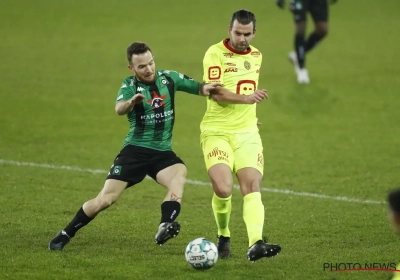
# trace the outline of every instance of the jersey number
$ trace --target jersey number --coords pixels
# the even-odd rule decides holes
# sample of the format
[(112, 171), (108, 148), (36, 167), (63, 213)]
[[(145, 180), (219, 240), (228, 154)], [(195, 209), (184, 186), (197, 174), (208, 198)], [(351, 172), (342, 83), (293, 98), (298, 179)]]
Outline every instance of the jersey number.
[(249, 95), (253, 93), (256, 89), (256, 82), (253, 80), (239, 80), (237, 84), (236, 90), (236, 94), (244, 94)]

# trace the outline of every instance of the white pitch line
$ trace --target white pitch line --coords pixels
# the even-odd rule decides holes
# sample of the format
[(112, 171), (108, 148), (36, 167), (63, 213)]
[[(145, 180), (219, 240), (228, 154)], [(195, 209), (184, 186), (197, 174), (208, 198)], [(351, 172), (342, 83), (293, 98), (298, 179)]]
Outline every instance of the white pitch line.
[[(332, 196), (314, 193), (302, 192), (298, 192), (290, 190), (270, 188), (261, 188), (262, 191), (266, 192), (270, 192), (297, 196), (314, 197), (312, 198), (327, 199), (341, 201), (356, 203), (369, 204), (384, 204), (387, 203), (383, 201), (369, 200), (365, 200), (354, 198), (347, 197), (343, 196)], [(9, 160), (0, 159), (0, 164), (4, 164), (22, 166), (28, 166), (42, 168), (64, 170), (80, 172), (86, 172), (96, 174), (104, 174), (108, 172), (108, 170), (94, 169), (90, 169), (71, 166), (59, 165), (45, 164), (29, 162), (24, 162)], [(187, 183), (196, 185), (211, 186), (210, 182), (205, 182), (196, 180), (186, 179)], [(233, 186), (237, 189), (239, 189), (238, 185)]]

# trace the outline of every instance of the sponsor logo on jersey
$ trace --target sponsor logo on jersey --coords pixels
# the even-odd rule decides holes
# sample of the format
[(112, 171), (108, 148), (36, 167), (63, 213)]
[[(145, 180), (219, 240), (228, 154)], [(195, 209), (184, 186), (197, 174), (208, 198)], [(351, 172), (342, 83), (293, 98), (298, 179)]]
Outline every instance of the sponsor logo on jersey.
[(211, 80), (218, 80), (220, 78), (221, 74), (221, 68), (218, 66), (210, 66), (208, 69), (208, 79)]
[(133, 86), (134, 84), (134, 79), (131, 79), (130, 82), (130, 86)]
[(254, 51), (250, 53), (252, 54), (251, 55), (255, 57), (258, 57), (262, 54), (258, 51)]
[(223, 53), (224, 57), (229, 57), (229, 58), (233, 57), (234, 54), (231, 52), (227, 53)]
[(223, 64), (226, 64), (224, 65), (231, 66), (236, 66), (236, 63), (233, 63), (227, 62)]
[(141, 92), (145, 90), (145, 89), (139, 86), (137, 89), (137, 92)]
[(238, 72), (238, 68), (234, 67), (230, 67), (226, 69), (225, 69), (224, 73), (234, 72)]
[(249, 63), (247, 60), (244, 62), (244, 65), (245, 69), (249, 70), (251, 67), (250, 61)]
[(151, 105), (153, 107), (153, 111), (154, 111), (158, 108), (162, 107), (165, 108), (164, 101), (167, 96), (168, 95), (164, 95), (160, 96), (156, 93), (158, 92), (153, 91), (154, 96), (153, 99), (147, 100), (147, 103)]

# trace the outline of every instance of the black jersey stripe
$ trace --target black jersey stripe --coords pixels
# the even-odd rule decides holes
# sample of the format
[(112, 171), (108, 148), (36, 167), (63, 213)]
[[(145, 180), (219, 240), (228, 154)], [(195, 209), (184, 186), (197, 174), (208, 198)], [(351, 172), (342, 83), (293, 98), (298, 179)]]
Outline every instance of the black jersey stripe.
[(143, 120), (142, 121), (141, 116), (145, 115), (145, 109), (143, 103), (139, 103), (134, 106), (135, 118), (135, 125), (134, 134), (135, 138), (142, 138), (144, 134), (145, 128), (145, 124)]
[(169, 76), (165, 76), (169, 83), (167, 85), (170, 97), (170, 110), (173, 110), (173, 117), (171, 121), (170, 129), (167, 133), (172, 134), (174, 125), (175, 117), (176, 116), (175, 111), (174, 103), (175, 97), (175, 84), (174, 80), (170, 77)]
[[(158, 116), (163, 116), (164, 114), (164, 105), (156, 108), (153, 107), (154, 115), (155, 113), (155, 118), (154, 131), (152, 140), (155, 141), (161, 141), (163, 138), (165, 124), (164, 119), (163, 117), (157, 117)], [(150, 93), (153, 100), (156, 96), (161, 96), (160, 91), (156, 84), (151, 84), (150, 87)]]

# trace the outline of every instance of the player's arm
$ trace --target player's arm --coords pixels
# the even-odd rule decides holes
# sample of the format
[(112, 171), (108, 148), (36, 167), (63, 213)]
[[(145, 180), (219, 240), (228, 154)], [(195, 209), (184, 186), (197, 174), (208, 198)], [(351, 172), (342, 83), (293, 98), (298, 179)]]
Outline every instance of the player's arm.
[(196, 81), (186, 75), (180, 73), (176, 73), (177, 77), (175, 77), (174, 76), (177, 87), (176, 88), (177, 91), (181, 91), (197, 95), (206, 96), (210, 95), (210, 91), (216, 88), (216, 87), (220, 87), (223, 85), (219, 83), (212, 83), (208, 84)]
[(116, 101), (115, 110), (118, 115), (124, 115), (132, 111), (134, 106), (139, 103), (143, 101), (144, 97), (143, 95), (139, 93), (135, 94), (133, 89), (130, 87), (128, 87), (124, 82), (118, 93), (118, 96)]
[(249, 95), (242, 95), (233, 93), (230, 91), (222, 87), (218, 87), (215, 89), (213, 89), (210, 96), (214, 101), (223, 103), (236, 104), (249, 104), (260, 103), (263, 99), (268, 98), (267, 91), (266, 89), (256, 90), (253, 94)]

